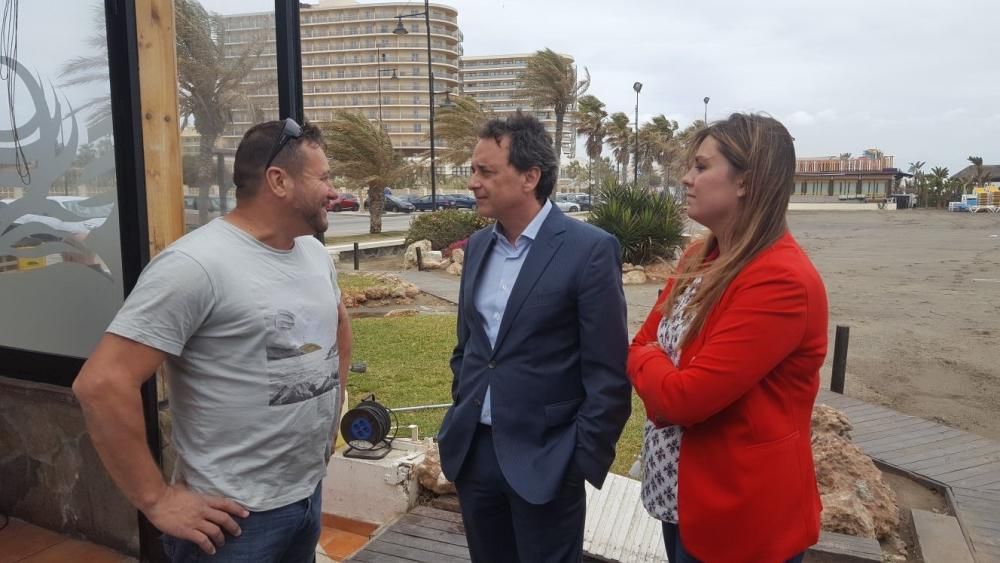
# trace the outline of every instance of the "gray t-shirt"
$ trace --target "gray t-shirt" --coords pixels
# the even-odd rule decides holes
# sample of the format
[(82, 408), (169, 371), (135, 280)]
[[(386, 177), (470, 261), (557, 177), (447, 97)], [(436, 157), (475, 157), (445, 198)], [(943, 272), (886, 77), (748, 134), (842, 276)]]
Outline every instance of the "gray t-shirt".
[(274, 250), (220, 217), (178, 240), (150, 263), (107, 331), (167, 352), (167, 384), (171, 408), (173, 442), (178, 456), (173, 481), (183, 481), (196, 491), (233, 499), (255, 512), (284, 506), (310, 496), (326, 472), (326, 460), (340, 410), (337, 337), (339, 293), (335, 269), (323, 245), (313, 237), (299, 237), (290, 251)]

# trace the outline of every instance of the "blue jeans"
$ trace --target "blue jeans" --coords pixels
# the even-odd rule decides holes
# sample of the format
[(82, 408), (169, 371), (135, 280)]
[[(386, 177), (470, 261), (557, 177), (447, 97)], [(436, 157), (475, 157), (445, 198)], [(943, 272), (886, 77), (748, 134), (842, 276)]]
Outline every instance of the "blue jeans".
[(225, 543), (214, 555), (205, 554), (196, 544), (164, 534), (161, 539), (167, 558), (173, 563), (211, 562), (216, 563), (244, 562), (263, 563), (311, 563), (315, 561), (315, 551), (321, 532), (321, 482), (312, 495), (300, 501), (268, 511), (253, 512), (246, 518), (233, 517), (241, 529), (241, 536), (235, 537), (226, 534)]
[[(665, 544), (669, 563), (698, 563), (698, 560), (687, 552), (682, 544), (678, 525), (672, 523), (662, 522)], [(784, 563), (802, 563), (805, 553), (801, 553), (789, 559)]]

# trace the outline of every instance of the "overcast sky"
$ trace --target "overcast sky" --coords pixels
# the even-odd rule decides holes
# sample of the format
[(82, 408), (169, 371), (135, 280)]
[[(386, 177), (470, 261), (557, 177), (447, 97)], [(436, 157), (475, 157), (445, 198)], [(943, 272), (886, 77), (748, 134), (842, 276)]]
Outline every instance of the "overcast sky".
[[(633, 81), (644, 83), (639, 106), (640, 122), (662, 112), (683, 126), (702, 116), (704, 96), (710, 96), (709, 119), (718, 119), (734, 111), (763, 111), (783, 121), (795, 138), (798, 156), (826, 156), (876, 147), (895, 157), (897, 167), (905, 169), (911, 161), (926, 161), (925, 171), (935, 165), (948, 166), (953, 174), (966, 165), (968, 155), (981, 155), (987, 163), (1000, 163), (1000, 38), (994, 26), (1000, 19), (1000, 2), (993, 0), (839, 0), (831, 3), (806, 0), (618, 0), (453, 0), (440, 3), (456, 7), (466, 55), (531, 52), (546, 47), (574, 56), (580, 66), (588, 67), (593, 81), (589, 92), (604, 101), (610, 110), (634, 114)], [(247, 0), (210, 0), (222, 11), (247, 10)]]
[[(785, 122), (795, 138), (798, 156), (824, 156), (876, 147), (896, 157), (896, 166), (905, 169), (910, 161), (926, 161), (925, 171), (936, 165), (948, 166), (953, 173), (965, 166), (968, 155), (981, 155), (986, 163), (1000, 163), (1000, 40), (994, 25), (1000, 18), (1000, 3), (995, 0), (842, 0), (822, 3), (808, 0), (705, 0), (681, 2), (670, 0), (453, 0), (440, 3), (456, 7), (466, 55), (529, 53), (545, 47), (573, 55), (580, 66), (589, 69), (593, 81), (589, 92), (604, 100), (610, 112), (623, 111), (634, 116), (633, 81), (644, 83), (640, 99), (640, 122), (662, 112), (683, 126), (702, 116), (704, 96), (710, 96), (709, 120), (720, 118), (734, 111), (765, 111)], [(52, 42), (53, 34), (21, 37), (23, 46), (31, 43), (37, 65), (71, 56), (62, 51), (71, 32)], [(273, 9), (273, 0), (202, 0), (208, 9), (226, 14)], [(73, 19), (80, 28), (89, 18), (84, 8), (73, 6)], [(22, 12), (35, 12), (44, 3), (21, 3)], [(422, 9), (422, 2), (414, 2), (414, 10)], [(83, 38), (83, 29), (71, 30)]]

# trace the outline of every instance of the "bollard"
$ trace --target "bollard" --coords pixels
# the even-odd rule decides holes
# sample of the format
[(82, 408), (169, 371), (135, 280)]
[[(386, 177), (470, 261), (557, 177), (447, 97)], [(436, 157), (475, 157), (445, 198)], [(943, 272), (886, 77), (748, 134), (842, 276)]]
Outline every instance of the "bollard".
[(353, 265), (355, 271), (359, 270), (359, 259), (360, 261), (359, 243), (354, 241), (353, 246)]
[(422, 260), (422, 256), (421, 249), (418, 247), (415, 248), (416, 252), (416, 258), (418, 271), (422, 271), (423, 267)]
[(849, 326), (837, 325), (836, 330), (834, 354), (831, 381), (831, 391), (841, 394), (845, 393), (844, 392), (849, 335)]

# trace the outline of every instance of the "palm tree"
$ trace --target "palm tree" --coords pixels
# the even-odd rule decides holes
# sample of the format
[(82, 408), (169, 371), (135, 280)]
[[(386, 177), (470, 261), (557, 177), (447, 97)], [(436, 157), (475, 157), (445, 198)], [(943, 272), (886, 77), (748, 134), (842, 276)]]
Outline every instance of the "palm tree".
[(618, 166), (619, 181), (624, 182), (627, 174), (633, 142), (633, 131), (630, 125), (629, 118), (624, 112), (616, 112), (610, 116), (610, 119), (607, 125), (607, 132), (606, 139), (611, 148)]
[(908, 172), (913, 175), (913, 183), (919, 195), (918, 196), (920, 200), (920, 205), (926, 206), (926, 194), (925, 192), (921, 169), (927, 163), (924, 161), (910, 162), (909, 165)]
[[(108, 68), (108, 48), (106, 34), (104, 4), (94, 4), (91, 8), (94, 31), (85, 42), (94, 54), (74, 57), (62, 65), (60, 73), (61, 82), (59, 86), (73, 86), (95, 84), (107, 86), (110, 82)], [(86, 123), (91, 127), (96, 127), (100, 122), (111, 119), (111, 99), (109, 94), (97, 96), (79, 107), (76, 111), (94, 109)]]
[(975, 167), (974, 186), (977, 187), (981, 187), (984, 183), (983, 160), (982, 156), (969, 156), (968, 161)]
[(522, 77), (522, 83), (518, 88), (518, 97), (524, 99), (536, 108), (552, 108), (556, 118), (554, 142), (558, 166), (561, 154), (563, 126), (566, 112), (573, 107), (579, 96), (585, 93), (590, 84), (589, 71), (584, 67), (585, 79), (578, 80), (576, 69), (568, 59), (547, 48), (537, 52), (527, 60), (527, 68)]
[(938, 196), (938, 200), (939, 208), (941, 201), (940, 196), (945, 191), (947, 184), (949, 173), (948, 167), (933, 167), (931, 170), (931, 182)]
[(452, 104), (436, 110), (435, 117), (435, 134), (437, 138), (443, 141), (445, 145), (436, 158), (454, 166), (459, 166), (469, 161), (475, 146), (478, 141), (478, 133), (488, 120), (495, 116), (493, 111), (485, 108), (470, 96), (450, 96)]
[[(252, 120), (258, 121), (255, 109), (240, 85), (252, 70), (267, 42), (262, 41), (233, 58), (227, 58), (226, 48), (221, 39), (222, 35), (221, 20), (217, 15), (209, 12), (196, 0), (174, 0), (177, 49), (177, 68), (180, 97), (180, 112), (183, 123), (193, 118), (195, 130), (199, 133), (198, 171), (196, 175), (199, 194), (199, 219), (202, 224), (208, 221), (208, 194), (215, 173), (214, 152), (216, 143), (232, 120), (233, 111), (241, 107), (247, 108)], [(223, 186), (219, 186), (222, 195)]]
[(322, 127), (327, 141), (326, 155), (332, 160), (331, 172), (336, 176), (343, 177), (352, 183), (367, 186), (370, 218), (370, 233), (375, 234), (382, 232), (382, 216), (384, 208), (384, 189), (389, 186), (397, 185), (413, 175), (413, 167), (400, 153), (394, 150), (389, 136), (379, 124), (371, 122), (358, 111), (338, 110), (333, 113), (331, 122)]
[(586, 136), (585, 144), (588, 157), (588, 189), (592, 190), (593, 182), (593, 161), (600, 158), (603, 151), (604, 140), (606, 133), (607, 114), (604, 103), (595, 96), (591, 95), (586, 95), (579, 98), (577, 112), (577, 135)]
[(679, 146), (674, 136), (679, 126), (676, 121), (668, 119), (661, 114), (654, 117), (648, 122), (640, 127), (640, 167), (647, 176), (651, 171), (654, 163), (659, 166), (665, 177), (665, 182), (668, 186), (671, 173), (671, 167), (679, 153)]

